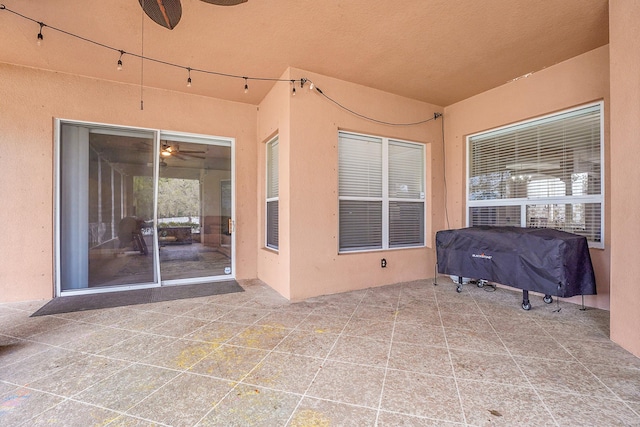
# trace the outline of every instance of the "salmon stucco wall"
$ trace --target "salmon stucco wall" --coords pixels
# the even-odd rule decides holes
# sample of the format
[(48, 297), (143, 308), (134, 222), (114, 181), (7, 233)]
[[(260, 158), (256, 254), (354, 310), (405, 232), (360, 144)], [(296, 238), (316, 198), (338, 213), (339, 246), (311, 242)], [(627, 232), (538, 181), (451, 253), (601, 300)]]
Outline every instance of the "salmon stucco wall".
[[(341, 109), (308, 84), (303, 88), (298, 87), (296, 97), (292, 96), (290, 86), (284, 90), (276, 88), (260, 106), (259, 119), (259, 139), (264, 141), (277, 130), (280, 135), (280, 221), (281, 229), (279, 254), (263, 249), (259, 260), (274, 264), (259, 266), (260, 277), (292, 300), (301, 300), (309, 297), (432, 277), (434, 269), (433, 224), (441, 222), (440, 202), (442, 198), (441, 149), (437, 148), (442, 146), (440, 122), (432, 120), (416, 126), (393, 126), (371, 122)], [(426, 147), (426, 171), (425, 182), (427, 188), (426, 247), (343, 254), (338, 253), (338, 130), (344, 130), (423, 143)], [(397, 96), (355, 84), (292, 68), (285, 78), (299, 80), (306, 77), (328, 96), (360, 114), (383, 121), (398, 123), (408, 123), (433, 118), (435, 112), (441, 112), (441, 107)], [(387, 259), (387, 268), (381, 268), (380, 258)], [(289, 263), (289, 277), (282, 265)], [(264, 188), (264, 178), (258, 186)], [(279, 276), (272, 274), (277, 269)]]
[[(590, 251), (596, 277), (598, 296), (585, 296), (585, 305), (609, 309), (609, 287), (611, 236), (609, 232), (611, 222), (610, 195), (609, 138), (609, 47), (604, 46), (530, 75), (513, 81), (445, 108), (446, 171), (447, 183), (447, 206), (450, 222), (446, 227), (457, 228), (466, 226), (466, 137), (472, 134), (595, 101), (604, 100), (605, 190), (605, 232), (604, 249), (594, 249)], [(575, 297), (570, 301), (579, 302), (581, 297)]]
[(640, 222), (637, 217), (640, 210), (640, 197), (637, 192), (640, 182), (640, 170), (637, 166), (640, 155), (640, 27), (638, 23), (640, 19), (640, 3), (636, 0), (617, 0), (609, 2), (610, 31), (611, 113), (611, 175), (613, 184), (611, 190), (611, 240), (612, 244), (611, 261), (611, 339), (640, 357), (640, 287), (637, 282), (640, 272), (637, 247), (640, 240)]
[[(291, 89), (290, 85), (281, 83), (275, 85), (259, 105), (258, 120), (258, 167), (258, 179), (256, 183), (258, 196), (258, 244), (256, 248), (258, 263), (258, 278), (268, 284), (286, 298), (291, 298), (290, 283), (290, 256), (291, 252), (290, 239), (290, 163), (289, 159), (290, 143), (290, 107)], [(266, 143), (278, 136), (279, 164), (279, 192), (278, 196), (279, 214), (279, 247), (277, 251), (266, 247), (266, 222), (265, 218), (266, 202)], [(289, 69), (280, 78), (284, 80), (289, 80)]]
[(5, 64), (0, 64), (0, 74), (6, 84), (0, 85), (0, 196), (2, 202), (0, 221), (4, 229), (0, 244), (0, 302), (52, 298), (54, 290), (53, 276), (54, 264), (54, 118), (157, 129), (235, 138), (236, 146), (236, 278), (256, 278), (257, 265), (255, 252), (256, 240), (256, 107), (181, 93), (145, 88), (143, 92), (144, 110), (140, 110), (140, 87)]

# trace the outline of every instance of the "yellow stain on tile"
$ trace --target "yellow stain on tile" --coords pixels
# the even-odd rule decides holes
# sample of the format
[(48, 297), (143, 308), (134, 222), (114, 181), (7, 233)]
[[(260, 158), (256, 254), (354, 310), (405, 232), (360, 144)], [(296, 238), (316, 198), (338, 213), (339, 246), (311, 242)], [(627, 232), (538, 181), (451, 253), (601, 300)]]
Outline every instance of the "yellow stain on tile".
[(246, 347), (260, 348), (262, 343), (274, 339), (280, 338), (283, 330), (282, 328), (271, 325), (261, 325), (248, 328), (239, 334), (238, 337)]
[(214, 343), (207, 343), (205, 344), (197, 344), (188, 347), (182, 350), (180, 354), (176, 357), (175, 362), (176, 366), (181, 369), (187, 369), (205, 357), (210, 353), (218, 348), (220, 344)]
[(282, 370), (277, 369), (274, 371), (263, 372), (262, 367), (263, 369), (264, 363), (260, 361), (256, 366), (253, 371), (253, 376), (254, 380), (257, 380), (260, 385), (266, 386), (270, 385), (272, 386), (276, 384), (283, 374)]
[(326, 330), (322, 329), (315, 329), (314, 333), (315, 331), (316, 333), (321, 334), (326, 333)]
[(301, 411), (296, 414), (291, 423), (291, 427), (331, 427), (331, 420), (322, 413), (314, 410), (307, 409)]
[(102, 421), (99, 425), (102, 426), (106, 426), (111, 423), (117, 420), (119, 418), (117, 417), (113, 417), (111, 418), (107, 418), (103, 420)]
[(225, 346), (220, 346), (207, 356), (207, 362), (212, 365), (207, 369), (207, 373), (218, 375), (224, 377), (240, 377), (246, 374), (249, 368), (244, 365), (244, 357), (241, 349), (235, 347)]

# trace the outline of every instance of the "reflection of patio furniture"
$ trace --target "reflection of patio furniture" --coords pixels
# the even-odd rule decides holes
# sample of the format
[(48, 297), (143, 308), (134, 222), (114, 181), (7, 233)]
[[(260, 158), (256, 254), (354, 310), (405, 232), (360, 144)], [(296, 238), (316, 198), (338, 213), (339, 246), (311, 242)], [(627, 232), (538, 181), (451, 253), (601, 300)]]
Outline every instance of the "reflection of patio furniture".
[(531, 228), (547, 228), (548, 226), (548, 219), (545, 217), (531, 217), (529, 221), (529, 223), (528, 227)]
[(192, 236), (192, 228), (189, 226), (178, 226), (174, 227), (158, 227), (158, 240), (161, 246), (173, 244), (176, 245), (183, 244), (192, 244), (193, 241)]
[(142, 229), (145, 224), (144, 220), (134, 217), (125, 217), (120, 220), (118, 227), (119, 248), (123, 248), (131, 246), (137, 251), (145, 255), (148, 255), (148, 249), (142, 233)]

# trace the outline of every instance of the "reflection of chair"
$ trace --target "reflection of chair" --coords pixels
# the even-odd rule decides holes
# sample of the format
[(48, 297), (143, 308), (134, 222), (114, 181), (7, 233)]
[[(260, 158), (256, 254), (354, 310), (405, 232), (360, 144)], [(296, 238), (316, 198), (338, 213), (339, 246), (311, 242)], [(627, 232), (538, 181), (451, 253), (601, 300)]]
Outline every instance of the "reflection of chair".
[(118, 238), (120, 242), (119, 247), (122, 248), (132, 245), (134, 249), (145, 255), (148, 254), (147, 246), (141, 231), (144, 224), (144, 221), (135, 217), (125, 217), (120, 220), (118, 227)]

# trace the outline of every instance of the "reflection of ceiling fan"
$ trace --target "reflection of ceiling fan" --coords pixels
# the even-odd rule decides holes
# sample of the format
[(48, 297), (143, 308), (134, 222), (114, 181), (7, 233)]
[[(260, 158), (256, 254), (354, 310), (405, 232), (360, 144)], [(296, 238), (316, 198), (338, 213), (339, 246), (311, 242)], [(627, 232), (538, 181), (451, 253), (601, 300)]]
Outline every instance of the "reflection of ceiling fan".
[[(180, 0), (139, 0), (139, 2), (145, 12), (153, 21), (162, 26), (171, 30), (178, 24), (181, 18), (182, 8)], [(201, 0), (204, 2), (215, 5), (224, 6), (231, 6), (240, 4), (249, 1), (247, 0)]]
[(205, 154), (205, 151), (184, 150), (180, 150), (179, 146), (177, 144), (172, 146), (172, 145), (163, 142), (162, 148), (160, 153), (162, 158), (174, 157), (182, 160), (186, 160), (188, 158), (192, 158), (205, 159), (205, 157), (199, 154)]

